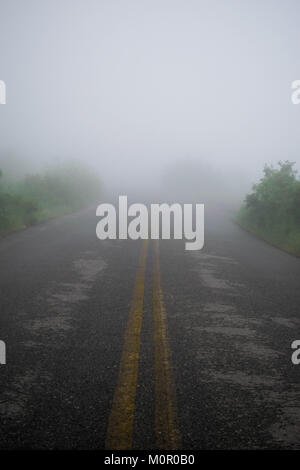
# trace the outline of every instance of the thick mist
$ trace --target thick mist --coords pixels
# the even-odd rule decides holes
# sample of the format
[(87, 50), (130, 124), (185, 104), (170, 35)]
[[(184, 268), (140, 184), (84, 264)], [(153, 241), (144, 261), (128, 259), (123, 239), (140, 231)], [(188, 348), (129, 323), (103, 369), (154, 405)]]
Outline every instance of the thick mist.
[(62, 0), (40, 1), (0, 0), (0, 79), (5, 81), (7, 88), (7, 104), (0, 107), (0, 168), (10, 175), (18, 177), (67, 159), (83, 160), (99, 174), (107, 189), (115, 191), (166, 195), (170, 198), (215, 198), (217, 202), (226, 198), (240, 200), (262, 173), (263, 166), (282, 160), (296, 161), (299, 169), (300, 123), (300, 107), (291, 104), (291, 82), (299, 77), (300, 63), (298, 48), (300, 41), (299, 19), (300, 5), (297, 0), (281, 1), (161, 0), (142, 1), (136, 0)]

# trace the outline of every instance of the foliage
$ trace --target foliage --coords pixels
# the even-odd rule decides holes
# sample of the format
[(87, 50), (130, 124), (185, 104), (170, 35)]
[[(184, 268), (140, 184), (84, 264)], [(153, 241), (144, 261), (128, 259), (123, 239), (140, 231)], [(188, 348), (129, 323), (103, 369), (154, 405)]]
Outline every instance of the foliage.
[(279, 162), (279, 168), (274, 168), (269, 166), (265, 166), (264, 171), (264, 175), (258, 184), (253, 186), (253, 192), (246, 196), (245, 203), (239, 212), (238, 219), (242, 226), (254, 232), (258, 235), (270, 242), (294, 254), (300, 255), (300, 183), (293, 162), (286, 161), (284, 162)]
[(2, 172), (0, 168), (0, 233), (5, 232), (22, 227), (31, 225), (41, 220), (58, 215), (77, 210), (94, 202), (99, 198), (100, 190), (100, 183), (99, 178), (83, 165), (76, 163), (68, 163), (51, 168), (42, 174), (28, 175), (16, 184), (10, 186), (4, 185)]

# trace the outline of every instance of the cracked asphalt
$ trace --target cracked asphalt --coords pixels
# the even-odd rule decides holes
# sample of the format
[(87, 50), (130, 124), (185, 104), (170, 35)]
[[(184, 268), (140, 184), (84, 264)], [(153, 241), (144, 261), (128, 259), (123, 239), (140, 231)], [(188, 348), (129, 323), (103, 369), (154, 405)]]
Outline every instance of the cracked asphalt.
[[(174, 381), (174, 394), (169, 394), (168, 403), (172, 401), (175, 419), (173, 424), (180, 436), (182, 449), (300, 449), (300, 366), (293, 365), (291, 343), (300, 337), (300, 260), (266, 244), (250, 235), (234, 224), (226, 211), (214, 209), (206, 213), (205, 245), (201, 251), (185, 251), (183, 241), (162, 240), (159, 245), (161, 311), (166, 315), (167, 339), (162, 336), (162, 348), (167, 340), (168, 362), (166, 381)], [(121, 240), (98, 241), (95, 234), (96, 220), (94, 208), (75, 214), (71, 214), (5, 237), (0, 242), (0, 339), (6, 342), (8, 364), (0, 366), (0, 449), (104, 449), (107, 438), (108, 424), (119, 377), (125, 337), (143, 245), (143, 241)], [(153, 287), (156, 275), (154, 242), (150, 240), (144, 276), (142, 323), (138, 346), (138, 377), (135, 390), (133, 416), (132, 449), (158, 449), (158, 432), (154, 414), (164, 393), (157, 394), (156, 383), (161, 384), (164, 371), (157, 369), (154, 342), (155, 328), (165, 328), (153, 321)]]

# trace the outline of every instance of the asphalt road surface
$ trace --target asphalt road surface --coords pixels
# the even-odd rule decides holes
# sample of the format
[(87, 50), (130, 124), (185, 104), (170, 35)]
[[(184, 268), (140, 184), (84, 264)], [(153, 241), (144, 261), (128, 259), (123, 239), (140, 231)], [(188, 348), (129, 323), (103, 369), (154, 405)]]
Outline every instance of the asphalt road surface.
[(0, 449), (266, 449), (300, 449), (300, 367), (291, 363), (291, 341), (300, 338), (300, 260), (282, 252), (249, 235), (230, 221), (230, 217), (218, 210), (206, 215), (205, 248), (200, 251), (185, 251), (183, 241), (99, 241), (95, 235), (96, 219), (94, 210), (86, 210), (5, 237), (0, 242), (0, 339), (6, 342), (7, 363), (0, 366)]

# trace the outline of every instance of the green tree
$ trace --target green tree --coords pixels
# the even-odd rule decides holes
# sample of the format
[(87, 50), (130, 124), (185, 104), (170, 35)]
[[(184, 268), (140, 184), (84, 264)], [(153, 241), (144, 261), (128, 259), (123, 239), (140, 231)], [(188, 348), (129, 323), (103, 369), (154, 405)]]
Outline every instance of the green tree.
[(241, 210), (239, 216), (240, 223), (268, 240), (283, 247), (291, 249), (290, 245), (291, 243), (300, 249), (300, 182), (297, 176), (297, 172), (294, 168), (295, 163), (288, 161), (279, 162), (278, 168), (266, 165), (264, 169), (264, 175), (260, 182), (253, 186), (253, 192), (245, 197), (245, 206)]

